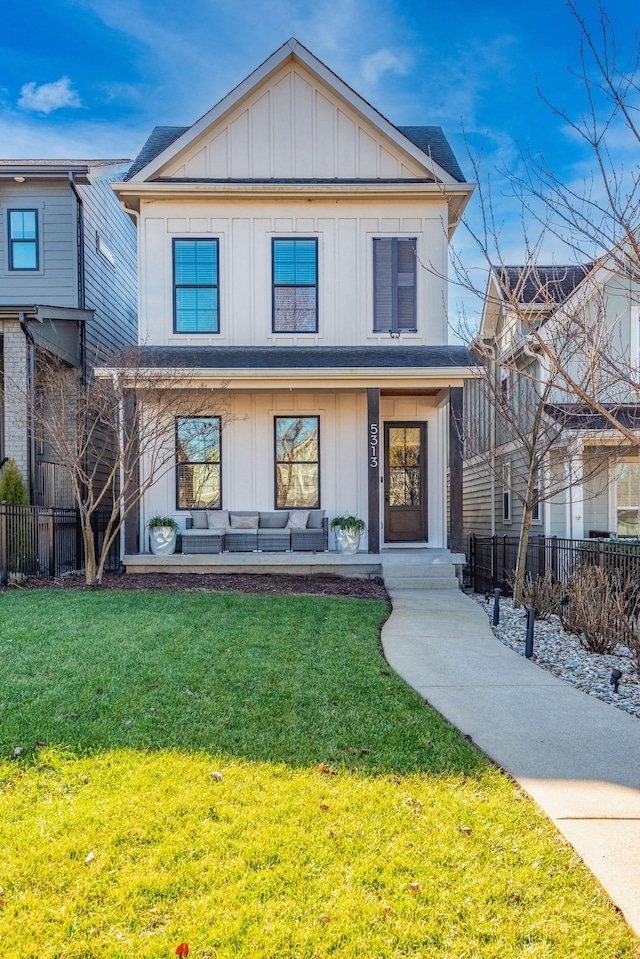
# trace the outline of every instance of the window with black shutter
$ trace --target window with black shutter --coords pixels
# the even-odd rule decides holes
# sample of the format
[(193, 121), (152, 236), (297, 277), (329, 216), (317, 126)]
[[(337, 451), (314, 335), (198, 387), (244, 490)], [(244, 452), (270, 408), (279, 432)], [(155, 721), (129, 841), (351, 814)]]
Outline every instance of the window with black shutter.
[(416, 238), (376, 238), (373, 242), (374, 306), (374, 332), (413, 332), (417, 331), (416, 306)]

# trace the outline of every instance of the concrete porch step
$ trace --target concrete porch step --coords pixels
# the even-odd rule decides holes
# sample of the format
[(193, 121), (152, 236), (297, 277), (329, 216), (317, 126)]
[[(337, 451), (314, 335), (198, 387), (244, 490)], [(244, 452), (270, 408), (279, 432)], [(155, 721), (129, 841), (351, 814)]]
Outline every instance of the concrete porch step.
[(450, 577), (444, 577), (432, 578), (428, 576), (407, 576), (401, 579), (384, 576), (384, 583), (388, 590), (405, 589), (458, 589), (458, 581), (453, 571)]

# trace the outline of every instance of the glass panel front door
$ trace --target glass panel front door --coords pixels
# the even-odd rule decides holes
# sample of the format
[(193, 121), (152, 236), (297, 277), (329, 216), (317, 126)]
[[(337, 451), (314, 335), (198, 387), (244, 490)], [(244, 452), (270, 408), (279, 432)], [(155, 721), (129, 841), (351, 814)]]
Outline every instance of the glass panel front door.
[(390, 542), (427, 541), (427, 474), (426, 423), (385, 423), (385, 541)]

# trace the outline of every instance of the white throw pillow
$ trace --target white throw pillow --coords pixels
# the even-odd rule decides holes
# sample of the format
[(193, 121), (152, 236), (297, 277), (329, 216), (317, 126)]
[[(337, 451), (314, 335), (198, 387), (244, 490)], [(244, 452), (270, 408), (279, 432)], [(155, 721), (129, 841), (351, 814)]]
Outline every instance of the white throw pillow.
[(291, 529), (306, 529), (309, 516), (310, 510), (290, 510), (289, 517), (286, 528)]

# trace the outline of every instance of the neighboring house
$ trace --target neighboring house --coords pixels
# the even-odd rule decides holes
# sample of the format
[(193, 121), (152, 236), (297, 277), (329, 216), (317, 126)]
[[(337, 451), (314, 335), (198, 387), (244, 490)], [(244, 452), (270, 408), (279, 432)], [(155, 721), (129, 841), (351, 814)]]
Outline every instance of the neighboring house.
[(543, 404), (547, 435), (556, 436), (534, 480), (539, 499), (533, 510), (531, 534), (576, 539), (607, 535), (640, 536), (640, 452), (578, 398), (558, 388), (561, 381), (531, 334), (533, 329), (546, 338), (579, 385), (589, 380), (590, 336), (600, 337), (601, 369), (597, 361), (592, 376), (599, 399), (630, 429), (640, 428), (640, 411), (635, 390), (624, 387), (624, 376), (637, 380), (640, 352), (639, 285), (616, 274), (613, 263), (605, 260), (580, 266), (495, 267), (490, 277), (478, 342), (479, 351), (496, 356), (487, 372), (496, 385), (490, 390), (480, 379), (468, 383), (465, 392), (464, 535), (519, 535), (528, 457), (512, 426), (530, 417), (545, 383), (552, 386), (547, 402)]
[(135, 226), (121, 208), (109, 184), (126, 170), (129, 160), (0, 160), (0, 364), (4, 385), (0, 401), (0, 457), (14, 457), (30, 488), (31, 502), (40, 505), (73, 505), (69, 483), (55, 463), (41, 431), (30, 428), (28, 395), (36, 396), (39, 366), (50, 353), (86, 373), (101, 357), (137, 340), (137, 262)]
[[(139, 551), (145, 522), (154, 514), (171, 515), (183, 529), (190, 510), (221, 506), (233, 510), (320, 507), (331, 517), (348, 511), (368, 521), (368, 551), (401, 544), (446, 547), (449, 524), (455, 547), (461, 547), (461, 472), (457, 430), (448, 431), (452, 399), (460, 411), (463, 382), (470, 375), (468, 350), (447, 344), (447, 246), (472, 191), (439, 127), (395, 127), (296, 41), (291, 39), (209, 112), (190, 127), (156, 127), (124, 181), (113, 188), (138, 223), (140, 254), (140, 362), (181, 372), (192, 382), (214, 389), (225, 383), (231, 416), (222, 430), (215, 402), (197, 424), (179, 416), (170, 431), (176, 445), (176, 468), (153, 486), (134, 521), (127, 524), (126, 553)], [(447, 470), (450, 456), (453, 463), (448, 517)]]

